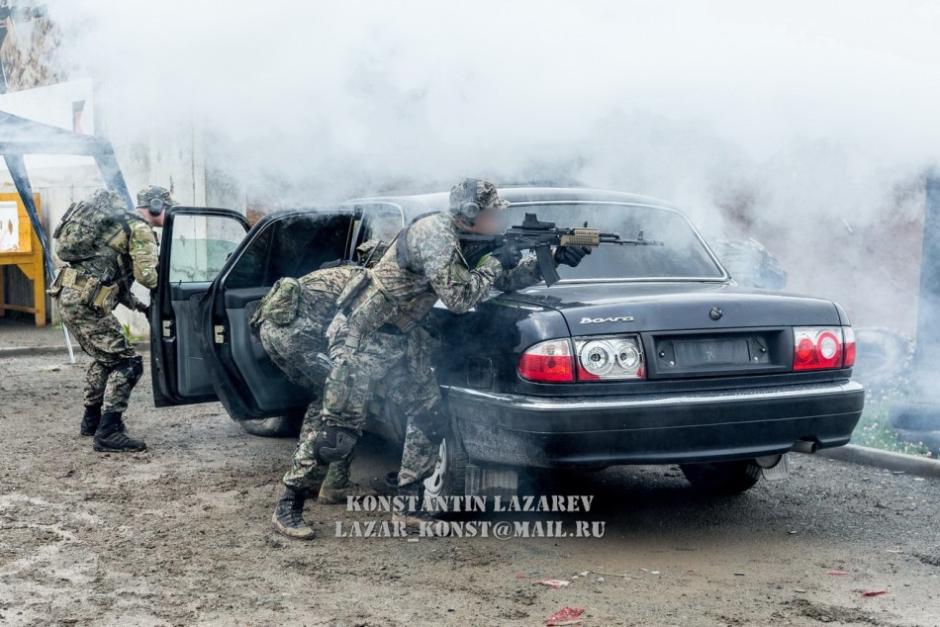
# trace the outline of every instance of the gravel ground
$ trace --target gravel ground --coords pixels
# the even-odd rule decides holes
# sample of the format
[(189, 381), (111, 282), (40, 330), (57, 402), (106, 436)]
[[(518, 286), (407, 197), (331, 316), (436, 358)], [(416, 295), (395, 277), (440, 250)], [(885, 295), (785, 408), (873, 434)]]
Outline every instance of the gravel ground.
[[(4, 316), (0, 316), (0, 350), (7, 348), (17, 348), (43, 346), (55, 346), (65, 348), (64, 334), (62, 328), (50, 325), (43, 327), (35, 327), (30, 319), (18, 314), (8, 313)], [(75, 350), (81, 350), (76, 345)]]
[[(123, 456), (94, 454), (88, 439), (77, 436), (83, 363), (69, 367), (62, 355), (0, 358), (0, 624), (229, 625), (539, 625), (563, 606), (585, 608), (584, 625), (940, 625), (940, 482), (796, 455), (788, 481), (763, 482), (741, 498), (709, 499), (692, 491), (675, 468), (638, 467), (559, 477), (554, 492), (595, 495), (591, 514), (515, 515), (514, 520), (606, 521), (603, 539), (492, 538), (370, 539), (335, 537), (335, 522), (363, 522), (381, 517), (311, 502), (305, 512), (321, 536), (311, 544), (288, 541), (269, 532), (269, 518), (292, 442), (248, 436), (215, 403), (160, 410), (152, 408), (149, 371), (136, 392), (127, 419), (131, 433), (147, 440), (150, 452)], [(378, 478), (395, 466), (397, 451), (385, 442), (368, 440), (354, 467), (359, 480), (381, 488)], [(533, 583), (542, 578), (567, 579), (570, 586), (554, 590)], [(885, 594), (868, 598), (861, 592), (885, 589)]]

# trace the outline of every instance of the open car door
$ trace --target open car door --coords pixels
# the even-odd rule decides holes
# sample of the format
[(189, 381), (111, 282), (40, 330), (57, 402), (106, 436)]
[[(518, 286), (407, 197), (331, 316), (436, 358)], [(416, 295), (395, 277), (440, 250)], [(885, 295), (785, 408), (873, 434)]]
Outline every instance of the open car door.
[(177, 405), (217, 400), (206, 359), (205, 344), (203, 340), (200, 301), (207, 293), (211, 284), (249, 230), (247, 220), (235, 211), (209, 208), (175, 207), (167, 212), (163, 229), (159, 263), (159, 284), (152, 296), (150, 315), (150, 354), (155, 406)]
[(335, 209), (310, 209), (286, 211), (269, 215), (254, 225), (249, 235), (229, 258), (211, 287), (209, 295), (202, 304), (202, 333), (211, 349), (208, 361), (209, 373), (217, 396), (232, 418), (240, 421), (275, 416), (301, 414), (312, 399), (309, 391), (291, 383), (267, 356), (258, 338), (251, 330), (249, 322), (260, 301), (280, 277), (299, 277), (319, 268), (325, 263), (347, 259), (350, 245), (358, 229), (357, 208), (343, 207)]

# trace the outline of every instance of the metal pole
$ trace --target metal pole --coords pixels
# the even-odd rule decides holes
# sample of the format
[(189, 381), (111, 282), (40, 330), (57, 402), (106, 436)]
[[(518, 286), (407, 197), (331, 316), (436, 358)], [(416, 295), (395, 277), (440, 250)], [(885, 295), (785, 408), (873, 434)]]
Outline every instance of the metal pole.
[(928, 177), (926, 184), (925, 213), (924, 220), (919, 303), (916, 347), (913, 362), (914, 369), (919, 373), (936, 373), (940, 365), (940, 177), (935, 174)]
[(76, 362), (74, 354), (73, 347), (71, 342), (69, 333), (67, 329), (63, 323), (62, 329), (64, 333), (64, 337), (67, 349), (69, 356), (69, 364), (75, 364)]
[(940, 435), (940, 391), (937, 387), (940, 365), (940, 284), (940, 173), (934, 172), (927, 176), (926, 188), (917, 330), (916, 344), (909, 381), (911, 401), (895, 403), (891, 409), (891, 422), (905, 441), (931, 442), (936, 435)]

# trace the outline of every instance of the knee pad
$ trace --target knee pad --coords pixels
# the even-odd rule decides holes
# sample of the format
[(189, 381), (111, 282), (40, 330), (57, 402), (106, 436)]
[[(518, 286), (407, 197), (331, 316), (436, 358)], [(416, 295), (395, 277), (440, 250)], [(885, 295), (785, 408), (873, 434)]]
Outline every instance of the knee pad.
[(135, 384), (139, 380), (143, 373), (143, 361), (141, 355), (135, 355), (135, 356), (127, 358), (121, 361), (115, 370), (121, 371), (131, 384)]
[(315, 460), (324, 465), (345, 460), (351, 455), (359, 437), (355, 430), (330, 425), (324, 427), (317, 432), (313, 445)]

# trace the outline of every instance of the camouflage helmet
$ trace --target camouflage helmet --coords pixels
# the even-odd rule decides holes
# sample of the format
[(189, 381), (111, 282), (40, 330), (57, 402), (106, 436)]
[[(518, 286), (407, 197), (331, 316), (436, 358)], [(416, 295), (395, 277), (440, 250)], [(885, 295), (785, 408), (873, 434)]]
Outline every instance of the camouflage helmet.
[(496, 186), (492, 183), (481, 179), (465, 178), (452, 187), (449, 198), (449, 211), (454, 215), (462, 218), (472, 224), (479, 214), (489, 209), (502, 210), (509, 206), (508, 202), (499, 198)]
[(166, 209), (173, 207), (176, 203), (172, 198), (169, 191), (162, 187), (151, 185), (137, 193), (137, 208), (146, 208), (153, 215), (158, 215)]

